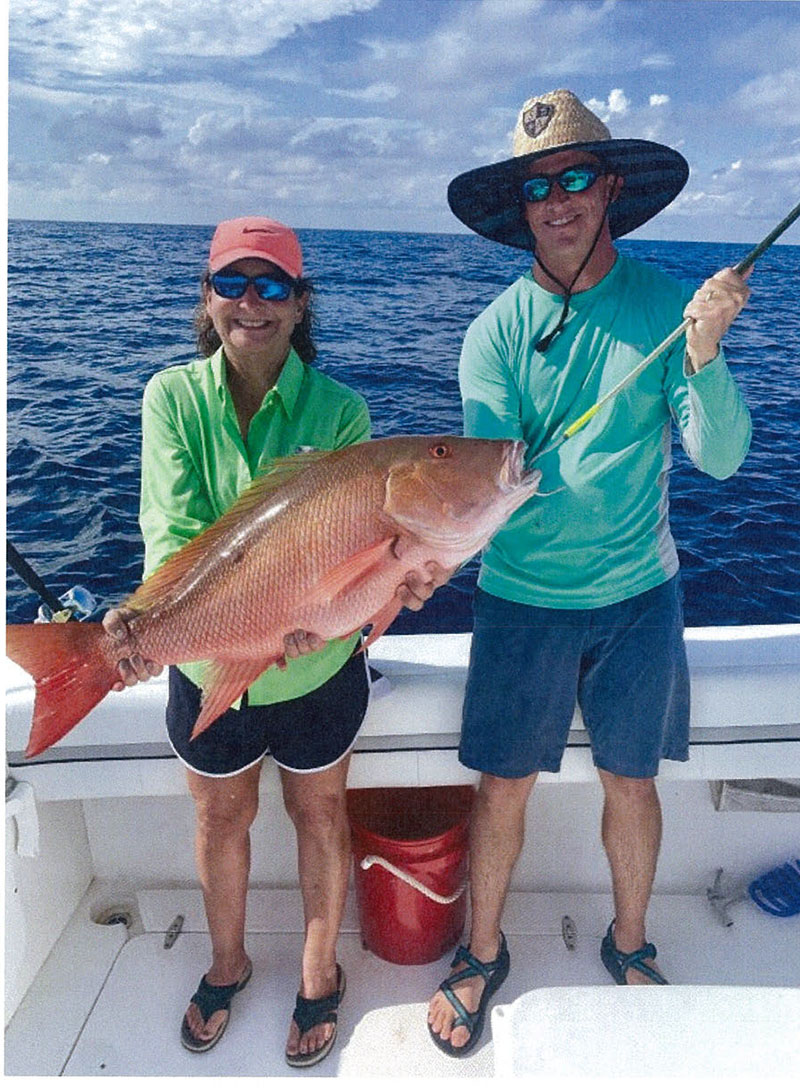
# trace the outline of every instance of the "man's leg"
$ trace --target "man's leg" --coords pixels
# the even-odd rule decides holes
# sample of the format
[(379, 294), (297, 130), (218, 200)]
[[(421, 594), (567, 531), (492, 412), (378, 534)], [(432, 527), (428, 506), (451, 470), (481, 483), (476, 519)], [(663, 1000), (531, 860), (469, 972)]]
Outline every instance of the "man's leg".
[[(610, 863), (616, 919), (614, 927), (614, 937), (617, 948), (622, 952), (633, 952), (646, 944), (646, 914), (652, 891), (661, 839), (661, 809), (655, 782), (652, 778), (629, 778), (598, 770), (605, 794), (602, 824), (602, 841)], [(652, 981), (634, 969), (628, 969), (627, 984), (646, 984)], [(643, 961), (652, 967), (656, 965), (651, 961)]]
[[(526, 805), (537, 774), (517, 779), (501, 778), (485, 774), (481, 777), (470, 828), (470, 882), (472, 917), (469, 949), (475, 957), (484, 962), (493, 961), (498, 955), (500, 939), (500, 921), (513, 869), (521, 851), (524, 839)], [(465, 1045), (471, 1036), (464, 1026), (451, 1029), (456, 1013), (444, 994), (438, 990), (430, 1002), (428, 1020), (433, 1031), (456, 1047)], [(465, 980), (452, 988), (469, 1012), (477, 1010), (485, 984), (482, 977)], [(464, 964), (457, 964), (453, 970), (458, 972)]]
[[(350, 858), (350, 832), (346, 809), (346, 783), (350, 755), (324, 771), (302, 774), (280, 769), (284, 801), (297, 833), (299, 879), (305, 915), (305, 939), (301, 971), (300, 994), (306, 998), (315, 999), (334, 993), (337, 987), (336, 946), (347, 893)], [(331, 1036), (334, 1025), (327, 1023), (314, 1027), (302, 1036), (296, 1023), (292, 1019), (286, 1048), (288, 1055), (305, 1054), (318, 1050)]]
[[(240, 773), (227, 777), (208, 777), (187, 769), (189, 789), (194, 800), (196, 817), (195, 844), (196, 867), (202, 888), (212, 947), (212, 963), (206, 977), (209, 984), (219, 986), (232, 984), (240, 979), (249, 963), (244, 944), (246, 898), (250, 865), (250, 828), (257, 813), (261, 762)], [(197, 1006), (191, 1002), (185, 1015), (194, 1038), (206, 1040), (212, 1037), (228, 1013), (221, 1009), (204, 1022)]]

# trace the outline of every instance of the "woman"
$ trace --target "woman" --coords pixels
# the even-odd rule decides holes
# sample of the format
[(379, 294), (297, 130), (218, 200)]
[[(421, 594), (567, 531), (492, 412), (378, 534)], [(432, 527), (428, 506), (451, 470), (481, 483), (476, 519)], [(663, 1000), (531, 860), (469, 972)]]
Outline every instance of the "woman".
[[(347, 891), (350, 852), (345, 791), (350, 752), (368, 704), (368, 679), (364, 655), (352, 655), (359, 636), (325, 643), (309, 632), (286, 633), (284, 669), (269, 669), (251, 686), (238, 707), (231, 708), (194, 742), (188, 739), (199, 708), (198, 665), (170, 668), (167, 722), (170, 741), (185, 766), (196, 812), (196, 860), (211, 937), (212, 962), (190, 1002), (181, 1027), (182, 1045), (193, 1051), (206, 1051), (218, 1042), (228, 1023), (232, 996), (245, 986), (253, 969), (244, 946), (246, 896), (249, 873), (249, 829), (257, 813), (260, 766), (269, 752), (278, 764), (285, 806), (297, 832), (299, 880), (305, 913), (305, 938), (298, 995), (286, 1046), (286, 1061), (295, 1067), (315, 1064), (329, 1052), (335, 1039), (337, 1011), (345, 990), (345, 976), (336, 959), (336, 944)], [(145, 576), (151, 574), (167, 557), (217, 519), (270, 460), (306, 448), (332, 449), (367, 439), (371, 428), (364, 398), (310, 367), (316, 352), (311, 336), (311, 284), (302, 274), (302, 252), (295, 234), (283, 224), (257, 216), (220, 222), (213, 237), (195, 324), (202, 359), (157, 373), (147, 385), (143, 403), (142, 487), (140, 521), (145, 542)], [(161, 671), (132, 650), (121, 664), (118, 691)], [(404, 604), (419, 609), (435, 585), (412, 572), (398, 592)], [(128, 639), (125, 612), (112, 609), (103, 623), (119, 639)]]

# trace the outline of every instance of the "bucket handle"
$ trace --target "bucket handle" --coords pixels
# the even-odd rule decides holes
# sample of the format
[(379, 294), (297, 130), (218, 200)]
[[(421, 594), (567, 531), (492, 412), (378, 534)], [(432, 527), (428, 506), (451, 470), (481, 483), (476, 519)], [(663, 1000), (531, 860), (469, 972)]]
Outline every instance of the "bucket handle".
[(382, 857), (375, 855), (367, 855), (360, 863), (360, 867), (365, 870), (376, 864), (383, 868), (433, 901), (443, 905), (448, 905), (453, 903), (462, 895), (466, 888), (466, 881), (453, 895), (443, 896), (432, 891), (414, 877), (400, 869)]

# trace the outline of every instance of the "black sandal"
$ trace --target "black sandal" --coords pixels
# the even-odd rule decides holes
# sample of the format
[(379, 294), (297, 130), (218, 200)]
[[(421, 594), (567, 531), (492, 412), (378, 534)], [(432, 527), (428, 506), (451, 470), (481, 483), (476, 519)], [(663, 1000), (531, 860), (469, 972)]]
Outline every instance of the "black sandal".
[[(197, 1006), (205, 1024), (216, 1011), (224, 1010), (229, 1013), (232, 997), (246, 986), (252, 974), (252, 963), (250, 963), (239, 981), (228, 985), (218, 986), (208, 983), (205, 974), (202, 978), (196, 991), (189, 1001)], [(195, 1052), (206, 1052), (218, 1043), (224, 1033), (230, 1018), (228, 1014), (213, 1036), (207, 1040), (198, 1039), (191, 1030), (185, 1014), (181, 1028), (181, 1042), (186, 1049)]]
[(613, 933), (614, 921), (612, 921), (601, 943), (601, 960), (618, 985), (628, 985), (626, 974), (629, 969), (633, 969), (639, 972), (656, 984), (667, 985), (667, 981), (657, 970), (642, 962), (646, 959), (654, 960), (657, 954), (655, 946), (651, 943), (647, 943), (640, 948), (630, 953), (623, 953), (617, 948)]
[(316, 1050), (305, 1054), (299, 1053), (292, 1055), (285, 1053), (285, 1058), (288, 1065), (299, 1068), (312, 1066), (323, 1060), (333, 1047), (337, 1034), (338, 1009), (345, 994), (346, 980), (343, 968), (337, 962), (337, 989), (332, 993), (317, 999), (309, 999), (297, 994), (293, 1018), (299, 1028), (301, 1036), (317, 1025), (325, 1023), (333, 1023), (333, 1031), (329, 1039)]
[[(508, 975), (510, 968), (510, 957), (504, 935), (501, 931), (499, 952), (495, 960), (487, 962), (480, 961), (464, 946), (459, 947), (451, 964), (453, 968), (460, 962), (467, 963), (467, 967), (449, 976), (439, 987), (457, 1014), (450, 1031), (464, 1025), (470, 1032), (470, 1038), (463, 1046), (457, 1047), (437, 1034), (428, 1023), (428, 1030), (436, 1046), (449, 1056), (462, 1057), (472, 1050), (479, 1040), (484, 1026), (488, 1004)], [(455, 994), (452, 987), (460, 981), (479, 976), (483, 977), (485, 986), (476, 1012), (469, 1012)]]

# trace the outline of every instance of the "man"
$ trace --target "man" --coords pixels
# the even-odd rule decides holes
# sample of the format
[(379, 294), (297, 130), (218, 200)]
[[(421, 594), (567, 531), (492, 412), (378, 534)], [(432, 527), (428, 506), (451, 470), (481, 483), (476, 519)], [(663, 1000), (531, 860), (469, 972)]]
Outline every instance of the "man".
[[(718, 344), (747, 300), (748, 286), (732, 269), (720, 271), (695, 293), (650, 266), (618, 254), (613, 240), (641, 225), (668, 204), (685, 184), (689, 169), (679, 153), (650, 141), (612, 139), (605, 125), (569, 91), (559, 90), (525, 102), (516, 125), (513, 158), (458, 176), (448, 189), (451, 208), (473, 230), (495, 241), (533, 250), (533, 267), (472, 322), (464, 342), (459, 372), (467, 435), (524, 439), (543, 474), (541, 493), (522, 507), (493, 539), (482, 559), (460, 747), (460, 761), (481, 774), (471, 834), (472, 923), (469, 947), (457, 950), (452, 973), (431, 1000), (428, 1021), (433, 1041), (449, 1055), (464, 1056), (479, 1040), (490, 999), (508, 974), (510, 958), (500, 925), (507, 890), (523, 841), (526, 804), (539, 771), (558, 771), (576, 701), (580, 705), (605, 795), (601, 834), (611, 869), (615, 916), (601, 945), (601, 958), (617, 984), (665, 984), (644, 929), (661, 836), (661, 813), (655, 781), (660, 758), (688, 759), (689, 693), (676, 549), (669, 530), (667, 490), (673, 418), (689, 456), (701, 470), (721, 479), (737, 471), (750, 445), (750, 417), (730, 375)], [(563, 431), (624, 377), (686, 316), (693, 319), (683, 337), (569, 439), (558, 443)]]

